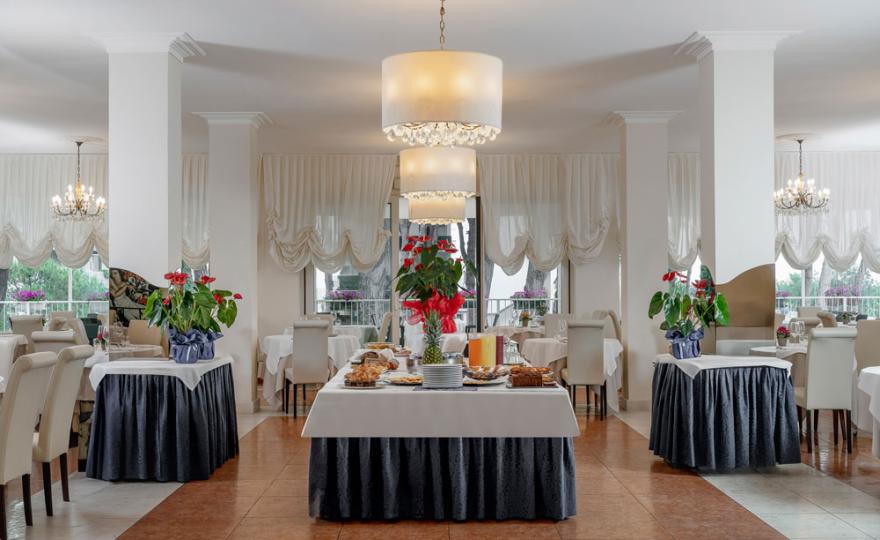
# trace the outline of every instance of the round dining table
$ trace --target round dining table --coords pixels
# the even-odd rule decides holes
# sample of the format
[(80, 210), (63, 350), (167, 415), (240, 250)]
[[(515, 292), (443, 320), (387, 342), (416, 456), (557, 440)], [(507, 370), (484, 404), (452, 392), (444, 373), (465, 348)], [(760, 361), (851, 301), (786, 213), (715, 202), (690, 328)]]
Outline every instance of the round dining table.
[[(858, 379), (858, 391), (867, 396), (868, 405), (867, 409), (871, 419), (870, 423), (872, 432), (872, 454), (876, 457), (880, 458), (880, 366), (864, 367), (860, 373)], [(869, 422), (860, 422), (860, 427)]]

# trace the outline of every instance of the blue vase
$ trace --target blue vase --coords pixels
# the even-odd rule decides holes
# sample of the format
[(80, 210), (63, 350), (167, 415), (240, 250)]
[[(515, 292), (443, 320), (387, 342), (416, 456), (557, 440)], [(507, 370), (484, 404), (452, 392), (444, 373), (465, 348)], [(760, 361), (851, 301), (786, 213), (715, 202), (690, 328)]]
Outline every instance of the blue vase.
[(223, 335), (217, 332), (209, 331), (205, 332), (197, 329), (191, 329), (184, 333), (180, 332), (173, 328), (169, 328), (168, 333), (170, 345), (170, 356), (175, 362), (183, 364), (189, 364), (194, 363), (200, 360), (208, 360), (214, 358), (214, 342)]
[(704, 336), (704, 330), (701, 328), (685, 336), (679, 330), (667, 331), (665, 336), (670, 342), (673, 357), (680, 360), (683, 359), (696, 358), (701, 356), (701, 341)]

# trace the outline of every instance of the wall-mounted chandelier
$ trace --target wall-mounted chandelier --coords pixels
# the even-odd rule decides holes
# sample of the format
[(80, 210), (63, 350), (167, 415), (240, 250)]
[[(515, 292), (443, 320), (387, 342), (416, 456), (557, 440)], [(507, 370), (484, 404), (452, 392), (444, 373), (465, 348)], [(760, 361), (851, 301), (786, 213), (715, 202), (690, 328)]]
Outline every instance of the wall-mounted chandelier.
[(803, 151), (802, 146), (804, 139), (798, 137), (799, 167), (798, 176), (794, 179), (788, 179), (786, 186), (774, 192), (773, 198), (777, 213), (786, 215), (818, 213), (827, 212), (830, 199), (830, 192), (829, 188), (817, 189), (814, 178), (806, 179), (803, 168)]
[(85, 189), (81, 181), (81, 147), (84, 141), (77, 139), (77, 157), (75, 179), (75, 185), (68, 185), (67, 191), (63, 196), (55, 195), (52, 199), (50, 208), (55, 219), (65, 221), (93, 221), (102, 219), (106, 208), (106, 200), (102, 197), (96, 197), (92, 185)]
[(440, 50), (405, 53), (388, 57), (382, 61), (382, 128), (389, 140), (400, 139), (411, 145), (444, 146), (481, 144), (495, 139), (501, 129), (503, 77), (503, 64), (499, 58), (481, 53), (445, 50), (445, 0), (441, 0), (440, 15)]

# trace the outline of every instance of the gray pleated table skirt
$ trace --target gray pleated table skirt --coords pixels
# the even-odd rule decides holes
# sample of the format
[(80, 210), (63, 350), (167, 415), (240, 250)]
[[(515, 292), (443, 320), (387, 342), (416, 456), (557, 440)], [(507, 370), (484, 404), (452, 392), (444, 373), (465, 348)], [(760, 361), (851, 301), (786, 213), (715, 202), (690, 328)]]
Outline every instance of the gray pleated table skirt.
[(768, 467), (780, 464), (800, 462), (798, 423), (793, 389), (787, 370), (773, 367), (737, 367), (702, 370), (693, 379), (672, 363), (656, 364), (653, 380), (652, 412), (649, 448), (674, 466), (712, 470), (730, 470), (745, 467)]
[(575, 515), (575, 462), (571, 438), (312, 438), (309, 472), (310, 516), (331, 520), (426, 519), (436, 520), (503, 519), (563, 519)]
[(205, 373), (194, 390), (189, 390), (181, 380), (172, 376), (107, 374), (97, 388), (86, 470), (88, 477), (111, 481), (124, 480), (190, 481), (207, 479), (213, 471), (239, 452), (234, 391), (231, 366), (227, 364)]

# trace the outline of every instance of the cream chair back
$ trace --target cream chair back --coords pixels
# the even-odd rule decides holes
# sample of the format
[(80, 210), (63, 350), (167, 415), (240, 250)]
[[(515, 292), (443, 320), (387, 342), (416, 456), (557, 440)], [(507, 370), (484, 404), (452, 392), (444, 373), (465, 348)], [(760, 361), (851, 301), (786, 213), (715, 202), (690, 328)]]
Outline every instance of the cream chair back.
[(831, 313), (826, 311), (821, 311), (816, 314), (816, 316), (820, 321), (823, 328), (833, 328), (838, 326), (835, 316)]
[(563, 319), (562, 315), (554, 313), (546, 313), (543, 317), (545, 336), (550, 337), (555, 336), (560, 334), (560, 323)]
[(325, 320), (308, 320), (294, 322), (292, 362), (293, 382), (297, 384), (307, 384), (326, 383), (329, 379), (328, 340), (330, 324)]
[(62, 350), (58, 355), (57, 361), (51, 373), (41, 416), (38, 441), (33, 450), (33, 459), (43, 463), (49, 462), (67, 451), (73, 411), (80, 388), (85, 361), (94, 354), (94, 349), (87, 345), (76, 345)]
[(34, 331), (43, 331), (43, 317), (40, 315), (9, 315), (10, 325), (14, 334), (24, 335), (28, 341), (28, 352), (34, 352), (34, 344), (31, 335)]
[(390, 340), (388, 335), (391, 324), (392, 316), (391, 312), (385, 312), (383, 316), (379, 330), (378, 341), (383, 342), (387, 340)]
[(43, 403), (43, 395), (49, 380), (51, 370), (56, 361), (57, 355), (48, 351), (20, 356), (13, 365), (7, 387), (0, 409), (0, 484), (6, 484), (12, 479), (31, 472), (34, 425), (36, 424), (38, 412)]
[(162, 333), (160, 328), (156, 327), (150, 327), (147, 320), (133, 320), (129, 322), (128, 333), (128, 339), (131, 344), (150, 345), (162, 345)]
[(0, 377), (2, 377), (2, 381), (0, 381), (0, 393), (4, 392), (8, 382), (13, 363), (15, 352), (18, 345), (17, 335), (13, 337), (0, 337)]
[(62, 319), (69, 320), (77, 318), (74, 311), (55, 311), (49, 313), (49, 321), (56, 319)]
[(865, 367), (880, 366), (880, 320), (859, 320), (856, 327), (857, 331), (857, 336), (855, 340), (855, 354), (859, 371)]
[(819, 312), (824, 310), (819, 307), (810, 307), (802, 306), (797, 309), (797, 316), (800, 318), (811, 318), (816, 317)]
[(604, 322), (604, 337), (621, 340), (621, 327), (619, 319), (615, 311), (613, 310), (595, 310), (592, 314), (591, 319), (596, 320), (600, 320)]
[(600, 385), (605, 382), (604, 371), (604, 322), (600, 320), (584, 320), (580, 321), (569, 321), (567, 329), (568, 343), (567, 376), (566, 382), (571, 385)]
[(853, 364), (855, 339), (857, 334), (856, 328), (839, 327), (835, 328), (816, 328), (812, 331), (806, 358), (804, 407), (809, 410), (820, 409), (842, 409), (851, 410), (852, 404)]
[(750, 350), (755, 347), (776, 346), (775, 340), (745, 339), (721, 339), (716, 341), (716, 347), (715, 354), (725, 356), (750, 356)]

